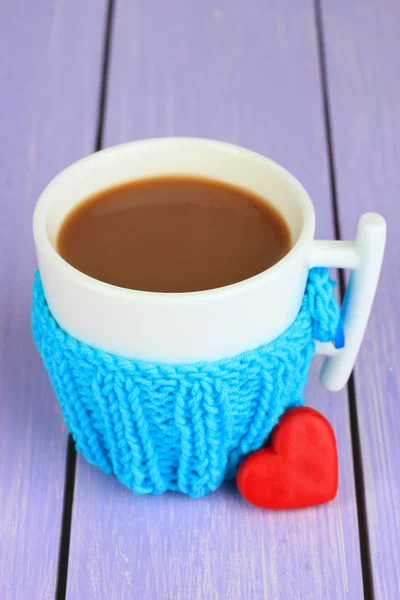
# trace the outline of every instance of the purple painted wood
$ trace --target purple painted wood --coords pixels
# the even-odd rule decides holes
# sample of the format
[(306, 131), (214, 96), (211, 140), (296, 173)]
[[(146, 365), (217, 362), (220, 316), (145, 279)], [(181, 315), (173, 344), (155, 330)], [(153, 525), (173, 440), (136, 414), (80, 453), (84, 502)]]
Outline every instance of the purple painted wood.
[[(317, 205), (319, 236), (332, 238), (332, 218), (313, 5), (312, 0), (294, 4), (260, 0), (247, 3), (226, 0), (218, 2), (137, 2), (120, 0), (116, 6), (105, 130), (105, 145), (142, 137), (166, 135), (200, 135), (235, 142), (264, 153), (283, 163), (305, 183)], [(239, 496), (233, 484), (226, 484), (218, 492), (197, 502), (172, 493), (161, 497), (136, 497), (113, 480), (79, 458), (78, 462), (72, 525), (67, 595), (70, 600), (79, 598), (212, 599), (242, 598), (247, 600), (265, 598), (362, 598), (362, 588), (347, 398), (345, 393), (330, 395), (319, 387), (315, 365), (307, 391), (307, 402), (321, 410), (331, 421), (337, 434), (340, 456), (340, 491), (337, 499), (330, 505), (299, 512), (266, 513), (247, 505)]]
[(1, 215), (0, 291), (1, 297), (0, 326), (0, 382), (1, 398), (0, 421), (0, 596), (3, 600), (54, 599), (56, 585), (64, 487), (67, 436), (55, 398), (31, 339), (30, 326), (30, 290), (36, 265), (31, 232), (31, 216), (36, 199), (50, 178), (72, 161), (93, 150), (94, 144), (105, 12), (105, 1), (85, 0), (26, 2), (1, 3), (0, 12), (1, 31), (0, 42), (1, 135), (2, 149), (0, 165)]
[(359, 213), (370, 210), (378, 210), (388, 219), (388, 235), (387, 250), (378, 292), (366, 337), (355, 370), (356, 397), (360, 431), (373, 581), (376, 598), (389, 600), (400, 597), (400, 427), (399, 382), (400, 349), (399, 334), (400, 319), (399, 268), (400, 247), (399, 243), (400, 213), (398, 206), (400, 191), (399, 169), (400, 159), (400, 84), (398, 67), (400, 6), (395, 0), (389, 0), (383, 5), (373, 0), (357, 0), (351, 3), (340, 0), (333, 3), (323, 3), (323, 19), (328, 71), (328, 80), (333, 130), (334, 157), (336, 166), (340, 223), (343, 238), (353, 237)]

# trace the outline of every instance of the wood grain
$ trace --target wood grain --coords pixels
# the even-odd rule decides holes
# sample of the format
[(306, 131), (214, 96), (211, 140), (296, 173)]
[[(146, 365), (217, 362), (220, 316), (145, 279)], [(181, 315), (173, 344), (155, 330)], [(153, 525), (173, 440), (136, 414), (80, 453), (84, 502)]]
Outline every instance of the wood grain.
[(0, 183), (1, 194), (0, 257), (0, 391), (0, 596), (2, 600), (42, 600), (54, 598), (56, 586), (64, 487), (67, 437), (58, 406), (31, 338), (30, 325), (31, 287), (36, 266), (31, 231), (31, 220), (34, 204), (43, 188), (58, 171), (94, 148), (105, 9), (105, 1), (85, 0), (27, 2), (19, 0), (0, 5), (1, 35), (0, 40), (1, 140)]
[[(305, 184), (316, 204), (319, 237), (333, 237), (329, 179), (314, 12), (312, 0), (299, 3), (257, 0), (247, 3), (229, 0), (195, 2), (119, 0), (116, 5), (105, 129), (105, 145), (151, 136), (174, 135), (205, 136), (238, 143), (263, 153), (284, 164)], [(270, 513), (253, 508), (241, 499), (232, 483), (227, 483), (218, 492), (197, 502), (172, 493), (159, 497), (136, 497), (113, 480), (79, 458), (74, 502), (67, 595), (70, 600), (82, 598), (142, 598), (148, 600), (296, 599), (363, 598), (347, 397), (345, 393), (331, 395), (323, 391), (317, 380), (317, 365), (314, 365), (306, 396), (306, 402), (320, 409), (333, 424), (338, 440), (340, 456), (340, 492), (333, 504), (299, 512)]]
[(399, 207), (400, 185), (399, 173), (400, 155), (400, 85), (398, 61), (399, 43), (400, 6), (395, 0), (380, 3), (375, 0), (358, 0), (350, 3), (340, 0), (334, 3), (323, 3), (323, 19), (326, 54), (341, 235), (346, 239), (354, 235), (357, 218), (363, 211), (376, 210), (388, 219), (388, 238), (383, 270), (371, 319), (355, 370), (356, 399), (360, 433), (373, 583), (376, 599), (391, 599), (400, 597), (400, 425), (399, 386), (400, 347), (399, 336), (400, 314), (400, 212)]

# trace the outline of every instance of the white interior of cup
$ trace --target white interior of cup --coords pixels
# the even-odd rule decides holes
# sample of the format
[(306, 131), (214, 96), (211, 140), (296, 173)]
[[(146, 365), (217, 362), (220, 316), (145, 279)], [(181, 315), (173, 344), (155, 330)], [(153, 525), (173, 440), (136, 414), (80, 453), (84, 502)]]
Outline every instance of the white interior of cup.
[(61, 173), (51, 182), (42, 195), (40, 202), (45, 211), (46, 233), (55, 250), (58, 231), (63, 221), (72, 208), (96, 192), (128, 181), (155, 176), (184, 174), (205, 177), (229, 183), (253, 192), (273, 205), (285, 218), (291, 233), (292, 247), (296, 244), (304, 228), (307, 214), (312, 227), (313, 212), (312, 205), (304, 189), (295, 178), (277, 164), (255, 153), (227, 144), (207, 140), (184, 138), (167, 138), (136, 142), (115, 147), (90, 156), (76, 163)]

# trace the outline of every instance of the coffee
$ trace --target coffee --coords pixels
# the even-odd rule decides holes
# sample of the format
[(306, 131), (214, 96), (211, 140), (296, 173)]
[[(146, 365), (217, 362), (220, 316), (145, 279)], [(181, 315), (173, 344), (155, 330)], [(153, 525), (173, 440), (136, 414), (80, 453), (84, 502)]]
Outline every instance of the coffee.
[(62, 258), (80, 271), (98, 280), (124, 288), (157, 292), (191, 292), (222, 287), (247, 279), (267, 269), (279, 261), (290, 249), (291, 241), (288, 226), (278, 211), (264, 200), (251, 192), (219, 181), (192, 176), (175, 175), (133, 181), (104, 190), (88, 198), (73, 209), (62, 223), (57, 240), (57, 249)]

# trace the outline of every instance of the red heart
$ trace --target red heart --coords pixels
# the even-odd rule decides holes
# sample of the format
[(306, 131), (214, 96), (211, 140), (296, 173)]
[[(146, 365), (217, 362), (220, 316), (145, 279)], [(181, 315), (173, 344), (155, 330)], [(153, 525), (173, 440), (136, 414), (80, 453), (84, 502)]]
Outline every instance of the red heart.
[(287, 411), (272, 432), (270, 446), (266, 448), (262, 448), (246, 457), (237, 474), (237, 485), (240, 492), (250, 503), (263, 508), (274, 509), (289, 509), (309, 507), (330, 501), (335, 497), (338, 486), (338, 460), (335, 435), (329, 422), (318, 411), (305, 407), (299, 407)]

